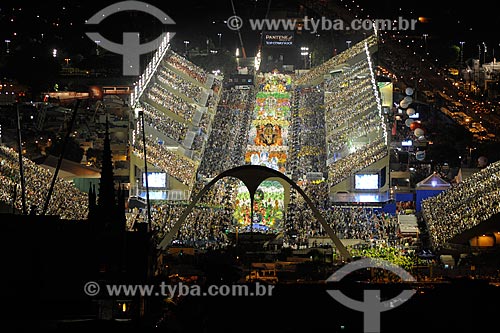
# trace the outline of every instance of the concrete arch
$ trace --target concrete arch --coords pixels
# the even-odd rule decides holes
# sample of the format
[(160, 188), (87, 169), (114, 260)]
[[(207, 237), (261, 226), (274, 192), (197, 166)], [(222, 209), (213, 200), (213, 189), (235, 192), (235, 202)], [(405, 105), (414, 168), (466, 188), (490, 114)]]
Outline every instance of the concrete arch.
[(223, 172), (217, 176), (202, 189), (184, 211), (172, 228), (165, 236), (160, 243), (157, 248), (163, 250), (170, 244), (175, 236), (178, 232), (182, 224), (204, 194), (219, 180), (225, 177), (233, 177), (242, 181), (249, 191), (251, 200), (252, 208), (255, 193), (261, 183), (268, 178), (278, 178), (284, 180), (302, 196), (313, 213), (316, 218), (330, 237), (343, 258), (348, 259), (352, 259), (352, 257), (333, 230), (328, 224), (311, 200), (301, 188), (293, 181), (279, 171), (264, 166), (254, 165), (243, 165)]

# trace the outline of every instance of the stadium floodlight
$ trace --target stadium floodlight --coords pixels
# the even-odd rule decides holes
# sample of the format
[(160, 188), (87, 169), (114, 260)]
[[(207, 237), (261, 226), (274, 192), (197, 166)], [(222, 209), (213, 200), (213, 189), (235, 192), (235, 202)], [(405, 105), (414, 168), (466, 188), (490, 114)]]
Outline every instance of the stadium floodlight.
[(141, 107), (137, 107), (134, 109), (135, 117), (136, 118), (138, 118), (141, 114), (142, 116), (143, 110), (143, 108)]
[(307, 58), (309, 55), (309, 48), (307, 46), (303, 46), (300, 48), (301, 52), (300, 55), (304, 57), (304, 69), (308, 68), (307, 67)]
[(99, 45), (101, 42), (100, 40), (96, 40), (94, 41), (96, 44), (96, 55), (98, 55), (99, 57), (100, 53)]

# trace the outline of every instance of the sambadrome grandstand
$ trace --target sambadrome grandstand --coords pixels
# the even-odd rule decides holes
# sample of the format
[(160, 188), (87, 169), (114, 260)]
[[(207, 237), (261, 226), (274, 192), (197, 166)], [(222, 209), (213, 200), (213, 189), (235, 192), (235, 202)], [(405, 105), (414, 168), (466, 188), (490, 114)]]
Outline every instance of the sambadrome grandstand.
[[(131, 98), (131, 120), (134, 124), (130, 134), (130, 174), (131, 196), (143, 202), (146, 198), (144, 152), (146, 152), (149, 194), (151, 201), (151, 223), (159, 241), (165, 238), (192, 198), (212, 179), (226, 170), (246, 164), (263, 165), (282, 173), (297, 183), (311, 198), (340, 239), (397, 245), (404, 241), (397, 216), (384, 211), (383, 207), (388, 199), (388, 132), (385, 124), (372, 56), (377, 52), (377, 35), (372, 35), (302, 75), (255, 72), (255, 85), (249, 89), (223, 88), (223, 77), (208, 72), (176, 53), (165, 39), (138, 80)], [(272, 179), (265, 181), (257, 191), (253, 208), (247, 190), (237, 178), (222, 178), (194, 209), (173, 239), (173, 243), (202, 248), (224, 247), (232, 241), (227, 235), (250, 230), (273, 234), (285, 245), (297, 248), (329, 243), (328, 236), (298, 194), (287, 185)], [(422, 215), (427, 225), (433, 249), (440, 249), (450, 242), (467, 243), (474, 235), (499, 229), (491, 222), (500, 210), (499, 195), (500, 164), (495, 163), (467, 179), (461, 184), (423, 202)], [(88, 211), (87, 196), (74, 188), (70, 182), (58, 181), (47, 213), (67, 219), (85, 219)], [(18, 155), (14, 150), (0, 146), (0, 200), (21, 210), (21, 199), (15, 190), (19, 185)], [(27, 205), (40, 207), (50, 182), (51, 173), (25, 159), (26, 197)], [(131, 229), (135, 223), (147, 220), (146, 210), (134, 208), (127, 213), (127, 223)], [(492, 233), (495, 241), (500, 242), (499, 233)], [(362, 182), (365, 176), (370, 180), (368, 185)], [(476, 242), (489, 240), (476, 238)]]
[[(162, 46), (139, 81), (132, 99), (136, 116), (136, 127), (132, 134), (131, 183), (139, 184), (136, 192), (140, 197), (143, 192), (144, 154), (143, 141), (145, 141), (149, 172), (166, 174), (166, 184), (155, 190), (154, 198), (167, 199), (171, 196), (179, 196), (186, 200), (193, 197), (207, 182), (226, 170), (245, 164), (263, 165), (281, 172), (300, 184), (314, 199), (338, 234), (347, 239), (396, 239), (397, 227), (395, 218), (374, 207), (355, 211), (347, 207), (329, 205), (335, 193), (353, 191), (355, 174), (372, 174), (383, 181), (372, 190), (376, 195), (387, 191), (386, 177), (388, 161), (387, 135), (374, 74), (374, 66), (371, 57), (377, 48), (377, 38), (371, 36), (299, 77), (284, 73), (255, 73), (255, 87), (249, 90), (221, 89), (222, 79), (211, 74), (175, 53), (166, 43)], [(228, 242), (226, 232), (255, 230), (283, 235), (283, 243), (309, 245), (310, 239), (327, 237), (321, 227), (289, 187), (274, 180), (265, 181), (259, 189), (251, 217), (250, 195), (239, 179), (222, 179), (181, 228), (175, 241), (192, 245), (223, 244)], [(182, 200), (153, 200), (153, 223), (161, 234), (166, 235), (185, 206)], [(139, 111), (145, 116), (144, 137)], [(364, 219), (356, 226), (351, 226), (352, 219)]]

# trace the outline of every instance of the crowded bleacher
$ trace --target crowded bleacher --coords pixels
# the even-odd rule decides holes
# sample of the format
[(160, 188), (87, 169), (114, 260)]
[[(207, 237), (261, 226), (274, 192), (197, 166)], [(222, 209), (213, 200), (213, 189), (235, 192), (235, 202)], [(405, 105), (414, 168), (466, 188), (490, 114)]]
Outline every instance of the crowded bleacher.
[(485, 168), (467, 178), (455, 186), (435, 196), (422, 201), (422, 214), (427, 226), (433, 247), (437, 249), (441, 248), (454, 237), (486, 221), (494, 215), (500, 213), (500, 163), (496, 162), (491, 164)]
[(206, 153), (203, 157), (198, 173), (201, 178), (213, 178), (224, 171), (240, 165), (244, 164), (244, 150), (247, 142), (249, 122), (251, 118), (253, 91), (251, 90), (228, 89), (230, 90), (223, 90), (212, 127), (212, 131), (207, 143)]
[(176, 121), (166, 115), (162, 113), (156, 108), (147, 103), (143, 103), (144, 119), (147, 125), (155, 128), (159, 131), (163, 133), (177, 142), (181, 144), (186, 135), (189, 128), (186, 124)]
[[(150, 136), (146, 136), (146, 151), (148, 162), (158, 167), (177, 179), (185, 185), (192, 186), (193, 184), (197, 166), (196, 162), (171, 150), (167, 146), (160, 143), (159, 142), (158, 138), (153, 138)], [(136, 140), (133, 151), (140, 159), (144, 159), (142, 140)], [(141, 131), (138, 135), (142, 135)]]
[[(369, 243), (383, 240), (394, 245), (398, 245), (397, 220), (375, 208), (359, 207), (340, 207), (332, 205), (329, 198), (330, 188), (354, 173), (383, 158), (387, 153), (386, 143), (381, 135), (379, 111), (372, 84), (372, 74), (364, 53), (377, 39), (370, 37), (293, 81), (290, 76), (278, 73), (259, 73), (256, 77), (257, 85), (249, 90), (223, 88), (223, 79), (209, 73), (192, 62), (169, 49), (145, 85), (142, 95), (137, 96), (138, 103), (144, 114), (145, 134), (140, 125), (140, 118), (136, 119), (131, 152), (140, 160), (144, 160), (143, 133), (148, 162), (177, 180), (191, 192), (191, 200), (210, 180), (226, 170), (245, 164), (271, 165), (277, 170), (292, 175), (317, 206), (340, 238), (355, 238)], [(227, 231), (234, 231), (236, 197), (239, 180), (223, 178), (202, 199), (189, 216), (174, 239), (174, 243), (203, 248), (228, 246)], [(294, 247), (313, 246), (307, 242), (310, 237), (328, 236), (296, 193), (287, 213), (271, 232), (283, 231), (285, 245)], [(151, 209), (152, 225), (158, 239), (164, 238), (187, 207), (188, 201), (178, 201), (154, 201)], [(72, 207), (81, 199), (67, 187), (58, 191), (66, 194), (53, 200), (50, 212), (62, 212), (62, 206)], [(130, 228), (136, 220), (145, 220), (145, 210), (130, 209), (127, 222)], [(343, 65), (342, 73), (325, 78), (337, 65)], [(318, 181), (308, 181), (308, 173), (318, 173), (322, 175)], [(5, 180), (4, 196), (13, 185), (13, 181)], [(9, 169), (2, 169), (2, 177), (8, 179)], [(69, 216), (82, 210), (74, 209), (63, 213)], [(350, 65), (345, 64), (355, 56), (357, 61)], [(313, 84), (319, 76), (323, 80), (322, 84)], [(363, 138), (352, 145), (352, 138)], [(199, 152), (199, 158), (194, 158), (193, 151)], [(68, 198), (79, 198), (67, 204)], [(255, 162), (255, 156), (265, 159)], [(8, 195), (4, 201), (13, 200)], [(272, 133), (263, 131), (272, 128)]]
[[(87, 194), (77, 189), (72, 183), (57, 177), (46, 214), (59, 216), (63, 219), (78, 220), (82, 220), (87, 218), (88, 210), (88, 198)], [(21, 191), (21, 178), (18, 153), (13, 149), (0, 144), (0, 201), (10, 204), (18, 211), (22, 211), (23, 207)], [(35, 215), (42, 213), (53, 177), (53, 173), (48, 169), (41, 167), (23, 156), (23, 171), (26, 189), (25, 196), (25, 206), (29, 213)]]
[[(369, 57), (365, 57), (350, 66), (343, 66), (341, 70), (325, 81), (326, 135), (327, 150), (328, 180), (330, 186), (334, 186), (355, 173), (388, 155), (387, 143), (384, 137), (385, 130), (377, 101), (377, 93), (371, 82), (373, 75)], [(357, 52), (363, 53), (362, 49)]]
[(354, 45), (346, 50), (331, 58), (325, 62), (318, 66), (312, 69), (305, 74), (299, 77), (295, 81), (295, 85), (299, 86), (306, 85), (317, 84), (318, 81), (322, 81), (324, 76), (330, 74), (330, 71), (334, 70), (338, 66), (342, 64), (355, 57), (364, 51), (366, 47), (370, 48), (377, 45), (377, 37), (374, 35), (372, 35), (367, 38)]
[[(154, 72), (150, 74), (151, 79), (148, 80), (141, 94), (134, 97), (138, 100), (137, 105), (143, 112), (145, 126), (146, 154), (149, 163), (162, 170), (179, 181), (189, 191), (193, 188), (198, 167), (212, 129), (214, 114), (219, 101), (222, 84), (222, 78), (210, 74), (187, 59), (179, 55), (169, 48), (165, 52)], [(132, 153), (140, 159), (144, 159), (143, 142), (139, 138), (143, 138), (141, 119), (137, 116), (132, 138)]]
[(163, 58), (165, 65), (174, 68), (183, 73), (192, 80), (198, 81), (203, 87), (207, 82), (208, 78), (208, 74), (205, 70), (198, 66), (194, 64), (190, 61), (174, 52), (173, 50), (169, 49), (164, 59)]

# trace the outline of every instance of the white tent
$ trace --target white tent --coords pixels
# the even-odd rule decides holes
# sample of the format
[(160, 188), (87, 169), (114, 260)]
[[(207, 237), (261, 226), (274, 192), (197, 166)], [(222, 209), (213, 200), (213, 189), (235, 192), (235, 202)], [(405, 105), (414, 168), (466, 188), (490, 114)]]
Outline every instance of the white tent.
[(417, 191), (418, 190), (445, 190), (451, 187), (450, 183), (441, 178), (437, 173), (433, 173), (423, 180), (416, 184)]

